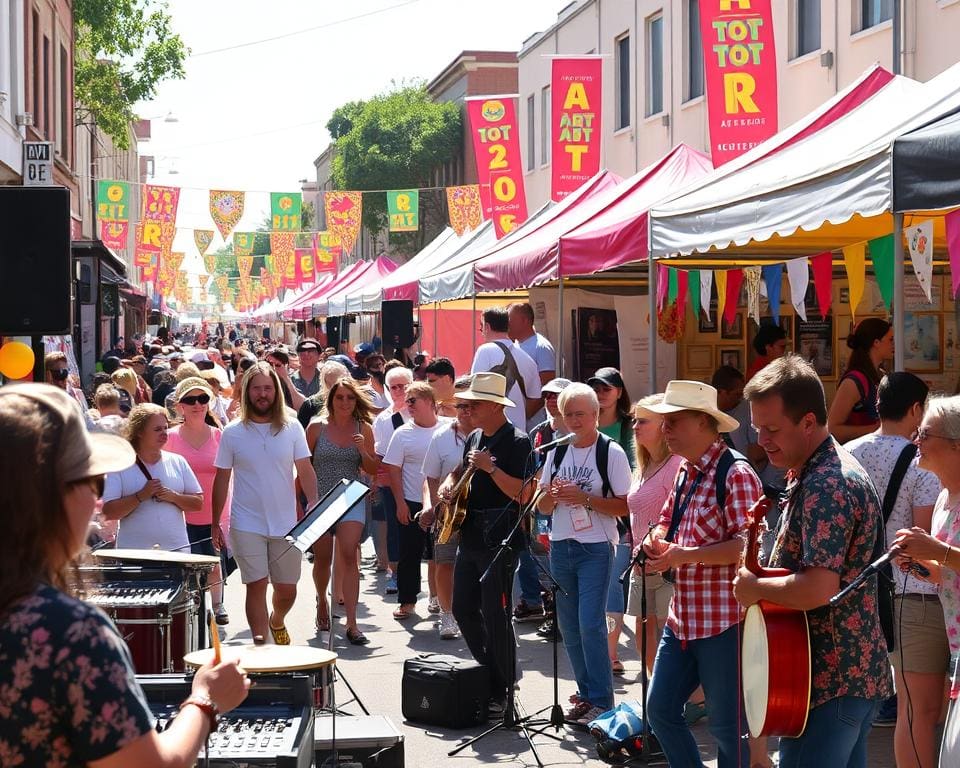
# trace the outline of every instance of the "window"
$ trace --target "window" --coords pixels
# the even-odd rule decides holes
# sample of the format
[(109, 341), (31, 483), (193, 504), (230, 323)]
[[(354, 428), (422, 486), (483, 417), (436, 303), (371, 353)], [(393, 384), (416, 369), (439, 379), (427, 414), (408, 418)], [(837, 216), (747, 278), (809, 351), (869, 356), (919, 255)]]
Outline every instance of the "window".
[(704, 65), (702, 39), (700, 25), (699, 0), (687, 0), (686, 7), (686, 31), (685, 42), (687, 46), (684, 100), (688, 101), (704, 95)]
[(31, 110), (33, 114), (34, 124), (39, 131), (39, 124), (41, 113), (41, 70), (40, 57), (41, 53), (39, 28), (40, 24), (38, 11), (34, 10), (32, 14), (31, 30), (32, 34), (32, 97)]
[(628, 127), (631, 123), (630, 82), (630, 46), (629, 35), (625, 35), (615, 41), (615, 66), (616, 70), (615, 95), (615, 129), (617, 130)]
[(647, 76), (646, 101), (646, 116), (655, 115), (663, 111), (663, 20), (661, 14), (647, 19), (646, 25), (647, 59), (646, 72)]
[(821, 37), (821, 0), (794, 0), (794, 22), (795, 36), (793, 57), (800, 57), (819, 49)]
[(549, 165), (551, 158), (551, 91), (550, 86), (545, 86), (541, 92), (541, 165)]
[(859, 30), (864, 30), (882, 23), (893, 18), (893, 0), (859, 0), (859, 13), (860, 21)]
[(43, 41), (43, 131), (45, 138), (50, 139), (52, 135), (52, 126), (51, 122), (52, 112), (51, 64), (50, 57), (50, 39), (44, 35)]
[(535, 99), (534, 95), (529, 95), (527, 101), (527, 162), (526, 166), (528, 171), (535, 169), (535, 151), (536, 143), (535, 120)]
[(60, 117), (59, 126), (58, 149), (64, 161), (69, 163), (69, 139), (70, 133), (69, 129), (71, 112), (70, 105), (70, 86), (71, 80), (68, 53), (65, 47), (60, 45), (59, 87)]

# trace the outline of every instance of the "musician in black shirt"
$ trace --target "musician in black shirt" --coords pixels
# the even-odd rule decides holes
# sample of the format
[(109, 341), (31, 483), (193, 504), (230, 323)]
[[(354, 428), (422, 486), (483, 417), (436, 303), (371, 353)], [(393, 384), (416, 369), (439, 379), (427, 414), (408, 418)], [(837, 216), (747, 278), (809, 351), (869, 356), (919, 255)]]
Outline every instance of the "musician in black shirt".
[(522, 536), (515, 537), (514, 550), (505, 553), (481, 585), (480, 580), (516, 521), (519, 510), (518, 498), (525, 503), (532, 493), (532, 484), (523, 485), (526, 472), (532, 472), (530, 441), (526, 434), (507, 420), (503, 407), (514, 405), (505, 395), (506, 378), (497, 373), (476, 373), (469, 389), (455, 394), (458, 401), (471, 403), (473, 423), (478, 427), (466, 441), (463, 464), (440, 487), (440, 497), (449, 496), (450, 490), (466, 469), (473, 466), (475, 472), (468, 484), (467, 513), (462, 528), (454, 575), (453, 613), (472, 655), (489, 670), (493, 705), (502, 707), (509, 686), (515, 678), (512, 649), (515, 642), (511, 623), (513, 574), (516, 564), (516, 549), (522, 546)]

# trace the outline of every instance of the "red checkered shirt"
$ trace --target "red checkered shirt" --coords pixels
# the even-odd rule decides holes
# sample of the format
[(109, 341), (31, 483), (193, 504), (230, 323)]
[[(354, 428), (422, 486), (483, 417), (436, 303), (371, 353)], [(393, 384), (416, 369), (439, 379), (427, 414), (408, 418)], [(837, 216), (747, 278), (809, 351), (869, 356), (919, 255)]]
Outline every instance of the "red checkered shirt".
[[(673, 541), (681, 546), (702, 547), (727, 541), (739, 535), (749, 524), (748, 511), (762, 494), (762, 485), (755, 472), (746, 462), (738, 461), (732, 464), (727, 475), (725, 508), (721, 510), (717, 504), (715, 479), (718, 459), (727, 448), (725, 443), (718, 439), (695, 464), (683, 459), (678, 476), (685, 470), (686, 479), (679, 498), (683, 500), (698, 474), (703, 474), (685, 510)], [(737, 571), (737, 564), (720, 565), (686, 564), (674, 569), (674, 595), (670, 602), (667, 624), (680, 640), (690, 640), (715, 636), (739, 622), (742, 609), (733, 594), (732, 583)], [(675, 486), (664, 504), (659, 523), (667, 530), (670, 526), (676, 490)]]

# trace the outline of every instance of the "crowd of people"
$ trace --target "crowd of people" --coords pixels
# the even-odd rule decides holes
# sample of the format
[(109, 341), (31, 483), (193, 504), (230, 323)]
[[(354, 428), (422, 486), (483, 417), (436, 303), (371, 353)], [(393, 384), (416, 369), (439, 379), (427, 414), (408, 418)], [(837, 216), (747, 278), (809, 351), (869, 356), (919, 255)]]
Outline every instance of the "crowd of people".
[[(236, 664), (201, 669), (178, 730), (158, 735), (147, 726), (147, 711), (119, 636), (102, 614), (70, 597), (66, 567), (87, 544), (220, 554), (211, 597), (218, 624), (228, 624), (222, 579), (238, 568), (247, 622), (255, 643), (290, 644), (285, 618), (298, 598), (303, 556), (283, 538), (307, 509), (342, 479), (364, 480), (374, 492), (314, 544), (311, 553), (317, 633), (339, 632), (327, 594), (344, 609), (343, 638), (367, 645), (375, 628), (358, 624), (361, 567), (379, 572), (396, 621), (414, 621), (424, 603), (443, 640), (460, 637), (490, 677), (490, 713), (510, 718), (516, 673), (514, 621), (537, 620), (539, 635), (561, 639), (575, 680), (566, 720), (584, 726), (615, 705), (613, 677), (623, 674), (623, 617), (633, 616), (637, 647), (650, 678), (645, 715), (671, 766), (703, 764), (690, 725), (705, 716), (722, 767), (770, 765), (766, 739), (745, 739), (739, 648), (744, 609), (762, 600), (807, 612), (812, 656), (810, 712), (802, 736), (779, 739), (780, 766), (866, 766), (866, 737), (872, 725), (894, 724), (897, 766), (935, 766), (948, 681), (960, 648), (960, 397), (933, 397), (916, 375), (883, 371), (894, 347), (891, 324), (875, 318), (862, 321), (848, 339), (851, 359), (829, 408), (821, 380), (808, 362), (787, 352), (783, 330), (764, 323), (754, 341), (758, 361), (746, 373), (724, 365), (706, 382), (671, 380), (663, 391), (632, 399), (619, 369), (602, 367), (577, 382), (558, 377), (554, 349), (536, 329), (530, 303), (485, 310), (471, 370), (458, 372), (447, 357), (419, 360), (414, 368), (384, 357), (374, 340), (339, 352), (306, 335), (290, 348), (223, 329), (181, 345), (167, 333), (111, 348), (87, 398), (73, 383), (63, 354), (46, 356), (46, 385), (15, 385), (0, 389), (1, 472), (11, 499), (4, 512), (10, 550), (0, 563), (0, 761), (129, 764), (134, 757), (175, 749), (188, 760), (209, 719), (239, 702), (249, 682)], [(791, 575), (763, 579), (740, 565), (751, 509), (764, 496), (772, 499), (762, 561)], [(851, 599), (828, 602), (891, 545), (897, 549), (892, 582), (871, 577)], [(110, 672), (79, 688), (53, 660), (79, 654)], [(25, 696), (40, 687), (55, 691), (56, 707), (77, 707), (85, 716), (32, 711)], [(436, 536), (458, 507), (466, 511), (449, 540)], [(30, 645), (27, 674), (6, 661)], [(375, 557), (365, 565), (360, 546), (369, 536)], [(944, 741), (940, 759), (956, 758), (958, 746)], [(24, 546), (33, 560), (18, 572)]]

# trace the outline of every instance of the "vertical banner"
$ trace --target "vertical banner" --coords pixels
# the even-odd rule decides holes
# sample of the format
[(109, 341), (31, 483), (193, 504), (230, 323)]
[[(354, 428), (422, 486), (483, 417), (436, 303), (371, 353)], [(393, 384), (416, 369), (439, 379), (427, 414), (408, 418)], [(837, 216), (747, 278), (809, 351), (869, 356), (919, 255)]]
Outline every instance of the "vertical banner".
[(489, 183), (491, 213), (497, 238), (501, 238), (526, 220), (527, 213), (521, 156), (514, 96), (497, 98), (482, 97), (468, 98), (466, 102), (481, 188)]
[(362, 193), (358, 191), (329, 191), (324, 193), (324, 201), (327, 224), (328, 228), (339, 240), (342, 246), (344, 255), (349, 255), (352, 251), (361, 227), (362, 207)]
[(314, 282), (314, 256), (312, 248), (295, 248), (296, 274), (296, 278), (298, 287)]
[(338, 238), (330, 232), (326, 231), (313, 233), (313, 252), (315, 264), (315, 272), (318, 276), (322, 274), (337, 274), (338, 266), (342, 249)]
[(273, 192), (270, 194), (271, 200), (271, 230), (276, 231), (301, 231), (302, 200), (301, 193), (293, 193)]
[(211, 217), (225, 241), (243, 216), (245, 193), (241, 191), (217, 190), (209, 190), (209, 208)]
[(559, 201), (579, 187), (600, 170), (602, 59), (595, 56), (583, 58), (554, 58), (552, 63), (551, 100), (552, 171), (551, 196), (554, 201)]
[(126, 249), (129, 231), (129, 222), (125, 221), (116, 221), (100, 220), (99, 225), (99, 238), (106, 247), (113, 249)]
[(704, 61), (711, 157), (715, 168), (720, 166), (770, 137), (778, 131), (777, 75), (771, 0), (700, 0), (700, 22), (704, 53)]
[(483, 211), (479, 185), (446, 187), (449, 222), (451, 227), (459, 238), (468, 230), (472, 231), (481, 225), (483, 220)]
[(180, 189), (175, 187), (152, 185), (148, 184), (144, 186), (143, 207), (143, 220), (170, 223), (174, 223), (176, 219)]
[(129, 231), (129, 186), (126, 182), (110, 180), (99, 180), (97, 188), (97, 218), (99, 222), (99, 236), (101, 240), (108, 248), (119, 249), (126, 249)]
[(408, 190), (394, 190), (386, 192), (388, 214), (389, 218), (389, 231), (394, 232), (404, 232), (417, 231), (419, 227), (419, 189), (410, 189)]
[(825, 319), (830, 309), (832, 301), (832, 282), (833, 278), (832, 261), (832, 252), (826, 251), (817, 255), (809, 257), (809, 263), (813, 274), (814, 286), (821, 318)]
[(291, 288), (295, 278), (295, 233), (273, 232), (270, 235), (271, 252), (273, 260), (279, 279), (278, 285)]

